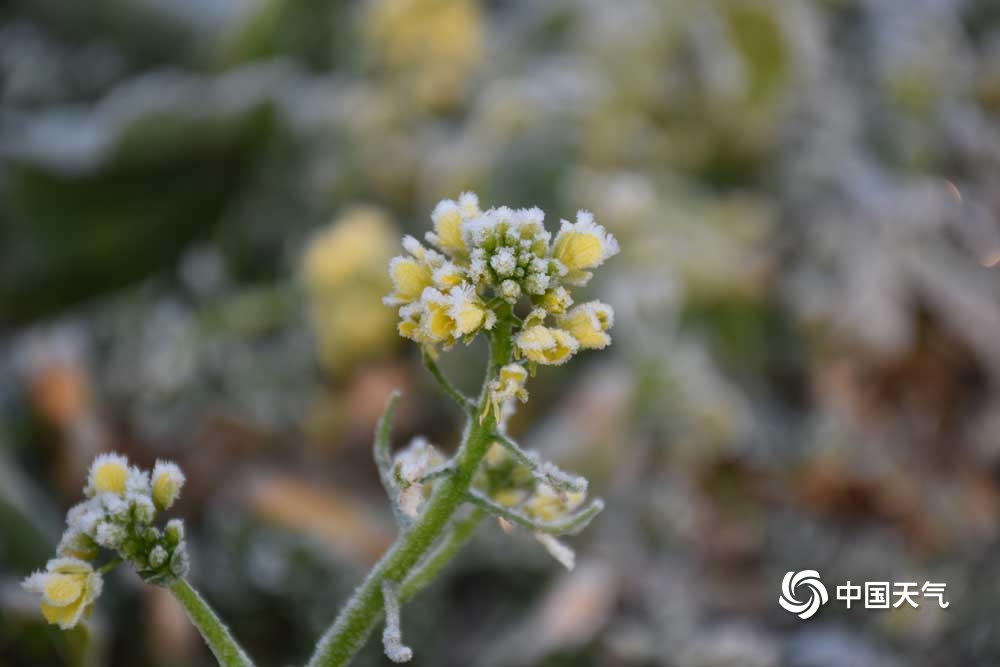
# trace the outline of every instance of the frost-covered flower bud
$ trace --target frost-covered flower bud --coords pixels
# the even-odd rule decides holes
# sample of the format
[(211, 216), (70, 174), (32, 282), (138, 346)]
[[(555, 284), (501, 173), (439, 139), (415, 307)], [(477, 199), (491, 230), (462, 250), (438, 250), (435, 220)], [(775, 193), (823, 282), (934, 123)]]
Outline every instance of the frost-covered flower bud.
[(520, 332), (515, 338), (516, 348), (521, 355), (536, 363), (546, 365), (559, 365), (566, 362), (579, 348), (578, 342), (567, 332), (561, 329), (548, 327), (541, 325), (535, 325)]
[(594, 221), (592, 214), (585, 211), (579, 211), (574, 224), (563, 219), (560, 231), (553, 242), (552, 256), (564, 266), (568, 272), (566, 279), (570, 284), (585, 284), (591, 277), (587, 270), (600, 266), (605, 260), (619, 252), (619, 246), (614, 237)]
[(156, 509), (151, 499), (147, 496), (142, 496), (136, 495), (131, 497), (132, 513), (135, 520), (138, 524), (145, 525), (149, 525), (155, 517)]
[(519, 364), (515, 363), (507, 365), (500, 369), (497, 379), (490, 382), (488, 387), (490, 403), (493, 407), (495, 419), (498, 423), (501, 418), (501, 408), (506, 401), (515, 397), (523, 403), (528, 401), (528, 393), (524, 386), (528, 376), (527, 370)]
[(126, 484), (126, 493), (130, 494), (149, 495), (151, 487), (149, 473), (135, 466), (130, 466), (129, 473)]
[(61, 557), (75, 558), (81, 560), (91, 560), (95, 558), (99, 555), (99, 547), (90, 536), (76, 528), (71, 527), (66, 530), (61, 539), (57, 549), (57, 554)]
[(557, 315), (563, 314), (572, 305), (573, 300), (569, 292), (566, 288), (560, 286), (546, 292), (539, 301), (539, 305), (548, 312)]
[(89, 498), (101, 493), (125, 494), (129, 472), (128, 459), (115, 453), (106, 453), (98, 456), (92, 464), (88, 474), (88, 480), (85, 489), (85, 493)]
[(174, 550), (170, 557), (169, 566), (170, 572), (176, 577), (180, 578), (185, 577), (188, 573), (190, 565), (190, 560), (186, 548), (186, 544), (182, 541)]
[(490, 264), (499, 277), (506, 277), (512, 275), (517, 266), (517, 259), (513, 251), (508, 247), (502, 247), (490, 258)]
[(611, 343), (611, 337), (605, 332), (613, 326), (614, 314), (610, 306), (599, 301), (592, 301), (580, 305), (569, 311), (559, 322), (560, 327), (566, 329), (579, 342), (581, 349), (602, 349)]
[(147, 559), (148, 563), (151, 568), (158, 568), (168, 561), (168, 551), (162, 545), (156, 545), (150, 552)]
[(445, 459), (435, 447), (429, 443), (427, 439), (422, 437), (416, 437), (404, 448), (395, 455), (393, 468), (398, 476), (401, 488), (397, 503), (405, 515), (415, 518), (419, 513), (424, 503), (430, 486), (420, 482), (421, 477), (434, 467), (443, 463)]
[(185, 533), (183, 521), (179, 519), (172, 519), (166, 523), (164, 531), (165, 540), (169, 546), (174, 547), (184, 541)]
[(123, 526), (109, 521), (104, 521), (99, 523), (94, 535), (94, 541), (101, 546), (108, 549), (117, 549), (121, 547), (126, 537), (126, 531)]
[(500, 288), (500, 293), (503, 299), (509, 303), (515, 303), (520, 297), (522, 292), (521, 287), (516, 281), (509, 279), (502, 281)]
[(541, 273), (530, 273), (525, 279), (524, 283), (526, 292), (533, 295), (543, 295), (548, 288), (551, 280), (547, 274)]
[(163, 510), (172, 506), (176, 501), (185, 482), (185, 476), (177, 465), (171, 462), (157, 461), (154, 467), (152, 475), (152, 498), (157, 508)]
[(112, 518), (116, 520), (124, 520), (128, 517), (130, 506), (129, 502), (120, 495), (110, 493), (106, 493), (96, 497), (100, 510), (103, 510), (104, 516)]

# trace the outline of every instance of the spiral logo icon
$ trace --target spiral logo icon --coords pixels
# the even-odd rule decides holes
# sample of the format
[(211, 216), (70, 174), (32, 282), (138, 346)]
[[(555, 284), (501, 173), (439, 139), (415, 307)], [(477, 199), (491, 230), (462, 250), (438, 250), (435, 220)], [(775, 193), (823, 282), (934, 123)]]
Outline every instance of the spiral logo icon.
[[(792, 571), (786, 573), (782, 583), (782, 594), (779, 598), (779, 602), (784, 609), (797, 615), (804, 620), (814, 615), (822, 605), (828, 602), (828, 593), (820, 578), (819, 572), (812, 570), (806, 570), (797, 573)], [(800, 601), (794, 594), (800, 586), (808, 589), (808, 600)]]

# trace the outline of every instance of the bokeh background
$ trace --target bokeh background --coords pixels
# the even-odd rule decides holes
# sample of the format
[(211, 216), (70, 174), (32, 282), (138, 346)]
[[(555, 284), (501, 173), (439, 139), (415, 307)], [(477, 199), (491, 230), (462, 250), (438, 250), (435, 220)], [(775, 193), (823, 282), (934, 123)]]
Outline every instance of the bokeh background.
[[(539, 374), (511, 428), (526, 444), (589, 478), (609, 509), (578, 539), (579, 566), (565, 573), (530, 537), (485, 525), (440, 582), (403, 611), (404, 637), (416, 649), (415, 665), (476, 666), (864, 667), (996, 665), (1000, 655), (1000, 5), (992, 0), (654, 0), (513, 2), (458, 0), (14, 0), (0, 13), (0, 666), (210, 666), (210, 658), (170, 597), (121, 570), (111, 578), (88, 629), (65, 633), (46, 625), (17, 582), (49, 557), (93, 455), (112, 447), (147, 465), (159, 456), (179, 460), (191, 480), (178, 510), (190, 525), (195, 581), (263, 665), (301, 664), (344, 598), (394, 535), (370, 455), (372, 423), (392, 387), (405, 389), (395, 444), (422, 432), (447, 450), (458, 438), (459, 417), (422, 370), (415, 347), (396, 337), (385, 269), (403, 233), (423, 234), (434, 202), (473, 188), (488, 205), (542, 206), (551, 226), (584, 207), (620, 239), (623, 250), (587, 289), (617, 309), (613, 347)], [(834, 600), (805, 623), (777, 606), (781, 577), (801, 569), (818, 569), (830, 589), (846, 581), (941, 581), (952, 606), (868, 612)], [(475, 386), (483, 350), (474, 346), (447, 354), (443, 366), (462, 386)], [(374, 640), (356, 664), (386, 664)]]

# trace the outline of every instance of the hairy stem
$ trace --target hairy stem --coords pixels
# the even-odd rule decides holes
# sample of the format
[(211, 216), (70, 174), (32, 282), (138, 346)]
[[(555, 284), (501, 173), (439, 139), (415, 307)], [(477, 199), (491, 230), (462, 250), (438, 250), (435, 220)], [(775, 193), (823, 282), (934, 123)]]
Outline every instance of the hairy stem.
[(221, 667), (253, 667), (253, 663), (246, 653), (239, 645), (226, 627), (196, 590), (185, 579), (178, 579), (168, 588), (184, 607), (190, 620), (198, 629)]
[(401, 394), (398, 390), (394, 390), (391, 394), (377, 423), (373, 447), (374, 458), (381, 482), (390, 502), (397, 523), (401, 528), (409, 525), (409, 519), (399, 506), (399, 492), (393, 475), (391, 454), (389, 441), (396, 406)]
[[(437, 544), (448, 527), (456, 510), (465, 502), (474, 474), (491, 443), (496, 424), (491, 412), (481, 421), (470, 414), (467, 420), (462, 443), (454, 458), (455, 468), (453, 475), (442, 478), (420, 516), (399, 536), (347, 602), (332, 625), (321, 638), (309, 663), (309, 667), (338, 667), (347, 664), (365, 642), (382, 615), (384, 606), (382, 586), (385, 581), (397, 584), (404, 582), (430, 549)], [(487, 384), (509, 360), (511, 352), (511, 322), (509, 312), (499, 317), (490, 337), (491, 348), (490, 363), (479, 399), (479, 411), (489, 402)]]
[(466, 543), (482, 520), (485, 514), (481, 509), (475, 508), (467, 517), (455, 523), (450, 531), (441, 542), (407, 577), (400, 588), (400, 602), (406, 602), (430, 584)]
[(475, 402), (466, 396), (453, 385), (442, 372), (428, 350), (423, 348), (422, 353), (423, 364), (453, 401), (467, 413), (475, 409)]
[(536, 532), (553, 535), (576, 534), (585, 528), (595, 516), (604, 509), (604, 501), (598, 498), (590, 502), (587, 507), (572, 515), (552, 521), (537, 520), (527, 516), (516, 510), (497, 503), (478, 491), (473, 490), (468, 493), (468, 500), (486, 511), (506, 520)]

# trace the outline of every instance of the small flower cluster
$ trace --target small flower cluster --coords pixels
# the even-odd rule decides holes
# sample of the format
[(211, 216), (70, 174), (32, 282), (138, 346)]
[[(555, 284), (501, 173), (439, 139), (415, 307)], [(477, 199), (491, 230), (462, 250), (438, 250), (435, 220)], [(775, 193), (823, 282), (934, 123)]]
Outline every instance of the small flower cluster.
[[(566, 476), (551, 463), (540, 463), (534, 469), (519, 462), (497, 441), (492, 445), (474, 482), (474, 486), (498, 504), (515, 511), (540, 524), (550, 524), (570, 517), (580, 509), (587, 497), (587, 487), (586, 480), (579, 478), (573, 480), (572, 488), (557, 488), (545, 479), (548, 474)], [(575, 555), (571, 548), (551, 535), (537, 530), (534, 536), (558, 562), (568, 569), (574, 569)], [(537, 454), (526, 452), (536, 460)]]
[(65, 629), (73, 627), (89, 612), (103, 585), (102, 571), (90, 563), (98, 558), (102, 548), (117, 553), (118, 557), (132, 563), (146, 582), (165, 585), (187, 574), (188, 562), (183, 523), (178, 519), (170, 520), (162, 530), (152, 525), (158, 511), (166, 510), (175, 503), (186, 479), (176, 464), (158, 461), (151, 473), (130, 465), (125, 457), (115, 454), (102, 454), (92, 463), (84, 491), (87, 499), (67, 512), (67, 527), (57, 548), (57, 558), (49, 561), (45, 571), (32, 574), (22, 584), (27, 590), (42, 597), (41, 610), (46, 619)]
[[(425, 236), (430, 248), (409, 235), (402, 241), (407, 254), (393, 258), (388, 268), (394, 289), (383, 301), (399, 309), (399, 335), (432, 348), (440, 345), (447, 349), (460, 340), (468, 342), (481, 330), (491, 330), (501, 309), (522, 306), (527, 315), (519, 324), (514, 340), (514, 355), (530, 365), (561, 365), (581, 349), (604, 349), (610, 342), (608, 331), (613, 324), (613, 311), (608, 305), (595, 300), (575, 307), (568, 287), (585, 285), (592, 276), (591, 271), (620, 250), (616, 240), (585, 211), (580, 211), (574, 223), (564, 220), (554, 239), (544, 226), (544, 213), (539, 209), (492, 208), (483, 212), (474, 193), (463, 193), (457, 201), (445, 200), (436, 205), (431, 216), (434, 229)], [(491, 389), (496, 393), (495, 406), (513, 396), (525, 401), (524, 377), (511, 365)]]
[(416, 437), (407, 446), (396, 453), (393, 460), (393, 469), (399, 491), (397, 502), (403, 513), (412, 519), (417, 517), (432, 489), (432, 481), (426, 479), (427, 474), (446, 463), (445, 457), (423, 437)]

